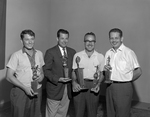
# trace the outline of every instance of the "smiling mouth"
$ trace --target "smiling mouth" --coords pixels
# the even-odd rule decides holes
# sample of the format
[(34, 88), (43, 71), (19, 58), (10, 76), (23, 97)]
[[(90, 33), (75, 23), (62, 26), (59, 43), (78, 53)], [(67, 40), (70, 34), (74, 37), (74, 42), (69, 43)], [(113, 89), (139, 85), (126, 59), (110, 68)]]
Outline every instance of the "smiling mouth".
[(117, 45), (117, 42), (114, 42), (111, 44), (116, 45)]
[(28, 45), (28, 47), (33, 47), (33, 45)]

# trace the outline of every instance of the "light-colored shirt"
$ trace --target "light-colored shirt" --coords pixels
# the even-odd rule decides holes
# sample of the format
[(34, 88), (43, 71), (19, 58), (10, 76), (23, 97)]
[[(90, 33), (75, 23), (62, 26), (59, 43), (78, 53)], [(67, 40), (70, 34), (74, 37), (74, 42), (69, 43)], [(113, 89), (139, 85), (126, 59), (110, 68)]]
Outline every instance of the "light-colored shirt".
[[(32, 79), (33, 73), (31, 68), (31, 64), (30, 62), (27, 54), (23, 52), (22, 48), (21, 50), (18, 51), (13, 54), (12, 55), (9, 61), (6, 66), (15, 71), (15, 75), (18, 80), (26, 86), (29, 87), (31, 86), (31, 82), (33, 81)], [(44, 64), (43, 53), (41, 51), (37, 50), (36, 49), (35, 59), (35, 63), (36, 67), (38, 64), (39, 69), (40, 67), (41, 69)], [(40, 85), (37, 87), (39, 88), (42, 86)]]
[[(58, 45), (59, 48), (62, 55), (63, 56), (64, 56), (64, 52), (63, 48)], [(67, 55), (67, 51), (65, 47), (65, 51)]]
[(110, 57), (110, 65), (112, 68), (111, 72), (112, 71), (110, 79), (114, 81), (131, 81), (133, 76), (133, 70), (136, 68), (140, 67), (139, 63), (138, 62), (137, 58), (135, 54), (131, 49), (127, 47), (123, 44), (116, 50), (115, 50), (112, 48), (106, 52), (105, 59), (105, 65), (106, 65), (108, 61), (108, 57)]
[(96, 51), (94, 51), (90, 58), (88, 56), (86, 52), (85, 51), (84, 49), (83, 51), (79, 52), (74, 55), (73, 62), (73, 67), (71, 68), (76, 69), (77, 67), (76, 58), (77, 56), (80, 57), (79, 68), (84, 68), (83, 71), (83, 78), (89, 79), (93, 80), (94, 78), (94, 74), (96, 73), (97, 67), (98, 65), (99, 70), (102, 71), (103, 71), (104, 63), (104, 56), (100, 53), (99, 53)]

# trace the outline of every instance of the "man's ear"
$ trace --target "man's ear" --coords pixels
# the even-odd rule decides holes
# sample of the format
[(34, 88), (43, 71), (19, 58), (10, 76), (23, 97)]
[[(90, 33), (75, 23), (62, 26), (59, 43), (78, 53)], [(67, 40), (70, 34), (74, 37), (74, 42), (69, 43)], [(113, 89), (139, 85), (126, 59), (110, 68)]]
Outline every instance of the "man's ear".
[(124, 38), (122, 37), (121, 37), (121, 41), (122, 43)]
[(22, 39), (20, 39), (21, 43), (23, 43)]
[(58, 37), (56, 39), (58, 42)]

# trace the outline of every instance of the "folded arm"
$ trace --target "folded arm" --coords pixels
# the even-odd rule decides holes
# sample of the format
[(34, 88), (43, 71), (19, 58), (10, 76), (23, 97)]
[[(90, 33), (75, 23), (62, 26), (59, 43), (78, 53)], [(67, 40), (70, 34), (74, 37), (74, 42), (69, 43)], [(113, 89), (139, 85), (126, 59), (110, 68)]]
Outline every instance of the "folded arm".
[(15, 71), (10, 68), (7, 68), (6, 75), (6, 80), (13, 84), (14, 85), (20, 88), (25, 91), (26, 94), (30, 96), (33, 96), (34, 94), (34, 92), (31, 87), (27, 87), (23, 84), (16, 78), (14, 74), (15, 74)]
[(134, 81), (138, 79), (142, 74), (142, 70), (139, 66), (137, 69), (136, 67), (133, 71), (133, 76), (132, 81)]

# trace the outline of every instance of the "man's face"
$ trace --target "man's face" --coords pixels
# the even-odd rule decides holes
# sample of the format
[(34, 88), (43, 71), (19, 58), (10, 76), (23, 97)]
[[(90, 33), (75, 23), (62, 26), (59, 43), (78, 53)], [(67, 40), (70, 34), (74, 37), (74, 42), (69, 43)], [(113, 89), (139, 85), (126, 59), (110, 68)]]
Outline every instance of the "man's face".
[(25, 34), (23, 39), (21, 40), (23, 44), (24, 47), (28, 50), (34, 49), (33, 48), (35, 40), (35, 37), (33, 36), (28, 35), (30, 34)]
[(63, 47), (63, 48), (67, 46), (69, 38), (68, 34), (66, 34), (60, 33), (60, 35), (58, 39), (57, 37), (58, 45), (62, 47)]
[(123, 39), (124, 38), (119, 36), (121, 35), (117, 32), (111, 32), (110, 35), (110, 40), (109, 38), (110, 42), (110, 43), (115, 50), (119, 48), (122, 43)]
[(95, 44), (96, 40), (94, 36), (92, 35), (87, 35), (84, 40), (85, 46), (85, 50), (87, 50), (89, 52), (93, 51), (95, 48)]

